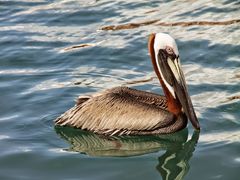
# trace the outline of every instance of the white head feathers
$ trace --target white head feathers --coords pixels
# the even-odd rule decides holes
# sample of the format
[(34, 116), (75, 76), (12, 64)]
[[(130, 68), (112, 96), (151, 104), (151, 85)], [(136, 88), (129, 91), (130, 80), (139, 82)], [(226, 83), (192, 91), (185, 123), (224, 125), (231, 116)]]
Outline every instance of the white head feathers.
[[(166, 49), (166, 47), (171, 47), (173, 50), (176, 56), (180, 55), (179, 54), (176, 42), (175, 41), (170, 35), (163, 33), (157, 33), (156, 35), (155, 33), (154, 48), (153, 46), (156, 60), (157, 59), (159, 50), (162, 49)], [(164, 83), (170, 92), (172, 94), (174, 98), (176, 98), (175, 94), (174, 89), (164, 78), (163, 74), (162, 74), (160, 66), (158, 61), (157, 60), (157, 65), (162, 78)], [(173, 71), (174, 74), (175, 73), (177, 71)], [(179, 61), (178, 63), (180, 63)], [(176, 77), (178, 77), (177, 75)]]
[[(171, 36), (165, 33), (159, 33), (155, 34), (155, 39), (154, 44), (155, 56), (157, 52), (158, 53), (160, 49), (164, 49), (168, 46), (171, 47), (174, 51), (175, 55), (178, 56), (179, 54), (176, 42), (175, 41)], [(157, 57), (156, 55), (155, 57)]]

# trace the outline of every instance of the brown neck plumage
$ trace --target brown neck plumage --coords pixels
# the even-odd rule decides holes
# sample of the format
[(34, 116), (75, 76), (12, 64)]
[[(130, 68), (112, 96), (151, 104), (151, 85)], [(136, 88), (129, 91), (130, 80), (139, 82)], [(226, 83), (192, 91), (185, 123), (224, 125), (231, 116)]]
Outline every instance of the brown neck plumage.
[(152, 62), (154, 70), (159, 80), (161, 85), (162, 85), (163, 90), (168, 102), (168, 110), (176, 115), (177, 115), (182, 112), (181, 111), (182, 107), (178, 99), (175, 99), (170, 92), (166, 86), (162, 78), (158, 68), (157, 65), (155, 56), (154, 47), (155, 34), (151, 34), (149, 38), (148, 45), (148, 47)]

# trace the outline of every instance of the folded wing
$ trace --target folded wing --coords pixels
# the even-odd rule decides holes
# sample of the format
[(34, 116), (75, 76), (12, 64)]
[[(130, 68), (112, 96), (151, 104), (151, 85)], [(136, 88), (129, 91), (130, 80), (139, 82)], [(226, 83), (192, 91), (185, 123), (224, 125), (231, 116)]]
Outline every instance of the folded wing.
[(64, 126), (66, 125), (88, 130), (101, 134), (115, 135), (132, 134), (151, 134), (155, 131), (158, 132), (158, 129), (168, 127), (175, 123), (176, 119), (173, 114), (166, 110), (167, 106), (167, 102), (165, 97), (153, 93), (145, 92), (125, 87), (117, 87), (91, 97), (89, 96), (79, 97), (78, 102), (75, 106), (66, 112), (55, 121), (56, 125)]

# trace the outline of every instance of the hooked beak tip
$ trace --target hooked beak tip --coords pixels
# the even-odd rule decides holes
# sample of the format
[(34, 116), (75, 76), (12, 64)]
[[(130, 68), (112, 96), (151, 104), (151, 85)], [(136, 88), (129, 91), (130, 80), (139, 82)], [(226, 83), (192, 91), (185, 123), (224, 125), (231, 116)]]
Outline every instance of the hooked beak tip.
[(199, 123), (198, 123), (194, 126), (195, 130), (200, 131), (201, 130), (200, 125)]

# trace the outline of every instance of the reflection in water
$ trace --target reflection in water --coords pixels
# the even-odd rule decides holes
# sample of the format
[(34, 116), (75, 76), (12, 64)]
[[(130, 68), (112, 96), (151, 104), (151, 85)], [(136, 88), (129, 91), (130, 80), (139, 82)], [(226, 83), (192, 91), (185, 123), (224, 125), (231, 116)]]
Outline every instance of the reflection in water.
[(181, 180), (187, 173), (190, 167), (189, 168), (189, 163), (188, 163), (194, 151), (199, 138), (199, 132), (195, 131), (192, 136), (191, 139), (184, 143), (176, 149), (172, 148), (167, 149), (166, 153), (159, 157), (159, 163), (157, 167), (158, 171), (160, 172), (163, 179), (166, 180), (174, 179)]
[(124, 157), (140, 155), (149, 153), (153, 152), (157, 152), (161, 150), (167, 150), (164, 154), (158, 158), (159, 164), (157, 165), (157, 169), (161, 175), (164, 180), (175, 179), (182, 179), (186, 175), (189, 170), (189, 161), (193, 153), (199, 137), (199, 132), (195, 131), (192, 136), (190, 140), (188, 140), (188, 130), (186, 129), (176, 133), (169, 135), (147, 136), (133, 136), (113, 137), (109, 137), (97, 135), (90, 132), (75, 129), (66, 127), (55, 127), (56, 132), (71, 145), (66, 151), (69, 151), (79, 152), (93, 156), (115, 157), (118, 156)]

